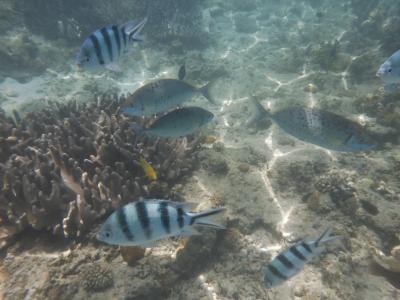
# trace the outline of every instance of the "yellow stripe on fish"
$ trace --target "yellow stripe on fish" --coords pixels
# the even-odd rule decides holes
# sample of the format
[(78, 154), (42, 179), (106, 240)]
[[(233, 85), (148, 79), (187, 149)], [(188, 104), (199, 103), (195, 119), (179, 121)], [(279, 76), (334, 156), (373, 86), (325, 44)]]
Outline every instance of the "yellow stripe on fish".
[(140, 157), (140, 164), (144, 172), (146, 177), (151, 181), (157, 180), (157, 174), (152, 166), (148, 163), (144, 157)]

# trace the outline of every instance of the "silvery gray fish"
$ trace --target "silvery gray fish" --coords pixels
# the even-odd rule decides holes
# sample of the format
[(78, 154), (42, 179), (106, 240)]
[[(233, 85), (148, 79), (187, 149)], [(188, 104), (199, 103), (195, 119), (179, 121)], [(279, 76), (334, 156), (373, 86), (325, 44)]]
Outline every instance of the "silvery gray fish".
[(143, 86), (138, 89), (122, 103), (121, 110), (125, 113), (134, 116), (149, 116), (170, 110), (177, 107), (197, 94), (201, 94), (212, 103), (215, 103), (209, 91), (210, 87), (210, 83), (200, 88), (198, 88), (184, 81), (176, 79), (159, 79)]
[(115, 25), (104, 27), (93, 32), (83, 43), (77, 56), (77, 66), (83, 69), (95, 69), (103, 66), (115, 71), (119, 70), (117, 63), (120, 57), (129, 52), (132, 48), (135, 41), (141, 41), (142, 39), (139, 34), (148, 19), (146, 18), (140, 21), (137, 20), (126, 23), (122, 25)]
[(379, 68), (376, 74), (379, 77), (386, 83), (388, 84), (395, 83), (400, 83), (400, 50), (398, 50), (387, 59)]
[(284, 282), (299, 273), (306, 263), (313, 259), (316, 255), (320, 254), (323, 249), (324, 244), (330, 241), (339, 239), (343, 236), (330, 236), (331, 232), (329, 227), (317, 240), (307, 241), (302, 241), (290, 247), (282, 252), (273, 259), (268, 266), (263, 269), (264, 277), (264, 282), (267, 288), (271, 288)]
[(132, 126), (135, 130), (139, 132), (143, 131), (151, 135), (167, 138), (175, 138), (185, 136), (193, 133), (201, 127), (206, 124), (212, 121), (214, 115), (210, 112), (202, 108), (198, 107), (183, 107), (171, 111), (155, 120), (149, 127), (145, 128), (141, 128), (136, 125)]
[(154, 246), (156, 241), (173, 236), (188, 236), (198, 234), (197, 230), (192, 226), (197, 225), (202, 225), (212, 227), (219, 229), (225, 229), (225, 227), (214, 222), (213, 217), (226, 209), (224, 208), (216, 208), (201, 212), (187, 212), (193, 205), (189, 203), (182, 203), (158, 199), (150, 199), (130, 203), (122, 207), (110, 215), (102, 226), (97, 235), (97, 239), (106, 243), (114, 245), (140, 245), (146, 247), (150, 247)]
[(285, 131), (295, 137), (303, 141), (314, 144), (327, 149), (338, 151), (352, 152), (357, 151), (373, 149), (377, 147), (377, 145), (362, 126), (357, 123), (331, 112), (319, 110), (314, 108), (309, 108), (297, 106), (289, 107), (273, 113), (268, 112), (256, 99), (251, 98), (258, 111), (253, 121), (263, 115), (267, 115)]

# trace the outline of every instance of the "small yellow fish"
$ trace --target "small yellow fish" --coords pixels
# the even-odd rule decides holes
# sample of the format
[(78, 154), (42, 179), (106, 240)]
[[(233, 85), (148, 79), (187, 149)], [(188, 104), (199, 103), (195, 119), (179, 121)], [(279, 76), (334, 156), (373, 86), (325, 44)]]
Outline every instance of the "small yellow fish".
[(218, 141), (218, 137), (214, 135), (207, 135), (204, 139), (204, 143), (207, 144), (211, 144), (215, 142), (217, 139)]
[(144, 172), (146, 177), (151, 181), (157, 180), (157, 175), (153, 167), (148, 163), (144, 157), (140, 157), (140, 164)]

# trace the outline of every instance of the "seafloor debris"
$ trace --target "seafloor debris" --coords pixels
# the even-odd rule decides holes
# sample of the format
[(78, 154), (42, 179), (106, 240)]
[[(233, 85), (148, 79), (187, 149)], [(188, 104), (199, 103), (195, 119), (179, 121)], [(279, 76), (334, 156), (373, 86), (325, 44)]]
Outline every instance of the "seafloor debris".
[(145, 251), (146, 249), (142, 247), (136, 246), (120, 246), (120, 252), (123, 259), (129, 266), (132, 266), (139, 260), (143, 257), (144, 257)]
[(90, 264), (85, 265), (79, 275), (79, 277), (82, 287), (87, 291), (101, 291), (107, 289), (113, 285), (113, 274), (111, 268), (101, 263), (97, 262), (96, 263)]
[(356, 190), (354, 186), (354, 174), (347, 174), (342, 172), (332, 171), (320, 177), (319, 180), (314, 184), (317, 190), (322, 193), (329, 193), (333, 201), (336, 202), (344, 201), (354, 196)]
[[(100, 218), (107, 212), (142, 196), (149, 197), (168, 197), (170, 189), (181, 177), (189, 173), (194, 167), (195, 156), (191, 156), (199, 143), (199, 138), (171, 140), (148, 137), (144, 135), (136, 136), (134, 131), (130, 126), (131, 121), (119, 113), (118, 98), (109, 96), (101, 96), (94, 102), (87, 104), (79, 104), (72, 102), (65, 104), (52, 103), (45, 109), (29, 114), (22, 118), (16, 112), (14, 120), (0, 111), (0, 178), (1, 182), (0, 199), (0, 224), (14, 227), (18, 233), (29, 227), (39, 230), (46, 230), (58, 235), (72, 238), (83, 235), (93, 228), (94, 220)], [(139, 162), (141, 156), (151, 163), (158, 175), (158, 180), (150, 182), (146, 177)]]
[(390, 255), (386, 255), (380, 251), (375, 248), (371, 249), (373, 250), (373, 258), (375, 262), (385, 269), (392, 272), (400, 273), (400, 245), (393, 247), (390, 253)]

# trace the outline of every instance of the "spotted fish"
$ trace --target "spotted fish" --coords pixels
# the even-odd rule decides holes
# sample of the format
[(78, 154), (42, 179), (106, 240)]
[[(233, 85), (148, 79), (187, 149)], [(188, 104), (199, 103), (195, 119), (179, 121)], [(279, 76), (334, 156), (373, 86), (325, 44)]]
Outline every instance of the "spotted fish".
[(122, 25), (115, 25), (104, 27), (93, 32), (83, 43), (80, 48), (77, 58), (77, 65), (82, 69), (95, 69), (103, 66), (116, 71), (119, 69), (117, 63), (120, 57), (129, 52), (132, 48), (134, 42), (143, 40), (139, 35), (146, 22), (147, 18), (139, 21), (138, 20), (132, 21)]
[(322, 251), (324, 244), (330, 241), (341, 239), (343, 236), (331, 236), (331, 228), (328, 228), (317, 240), (307, 241), (303, 241), (290, 247), (282, 252), (271, 261), (263, 270), (264, 278), (264, 282), (267, 288), (271, 288), (284, 282), (299, 273), (306, 263), (310, 261)]
[(149, 116), (170, 110), (175, 108), (196, 95), (202, 95), (212, 103), (216, 103), (210, 93), (210, 83), (200, 88), (198, 88), (184, 81), (176, 79), (159, 79), (143, 86), (138, 89), (121, 104), (121, 110), (125, 113), (132, 116)]
[(184, 236), (198, 234), (197, 230), (192, 226), (197, 225), (202, 225), (212, 227), (219, 229), (224, 229), (225, 227), (214, 222), (212, 218), (225, 210), (224, 208), (216, 208), (201, 212), (195, 213), (187, 211), (192, 205), (188, 204), (157, 199), (150, 199), (130, 203), (122, 207), (110, 215), (101, 228), (97, 235), (97, 239), (106, 243), (116, 245), (140, 245), (146, 247), (154, 247), (156, 241), (173, 236)]
[(183, 107), (171, 111), (157, 119), (147, 128), (142, 128), (136, 124), (132, 125), (135, 131), (140, 132), (144, 132), (150, 135), (167, 138), (176, 138), (185, 136), (193, 133), (201, 127), (206, 124), (212, 121), (214, 115), (210, 112), (202, 108), (198, 107)]
[(317, 109), (297, 106), (289, 107), (273, 113), (268, 112), (256, 99), (252, 98), (252, 100), (257, 109), (257, 113), (253, 121), (262, 116), (268, 116), (282, 129), (293, 136), (303, 141), (314, 144), (327, 149), (338, 151), (350, 152), (373, 149), (377, 147), (371, 136), (359, 124), (334, 113)]

